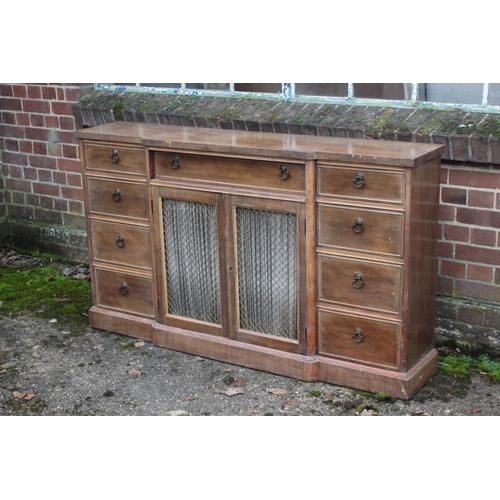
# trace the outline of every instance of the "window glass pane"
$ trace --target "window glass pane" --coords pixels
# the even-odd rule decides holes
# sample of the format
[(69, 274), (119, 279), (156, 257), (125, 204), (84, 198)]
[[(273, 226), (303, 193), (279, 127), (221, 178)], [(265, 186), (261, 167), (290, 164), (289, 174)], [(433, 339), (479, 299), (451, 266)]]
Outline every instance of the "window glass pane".
[(186, 89), (190, 89), (211, 90), (229, 90), (230, 86), (229, 83), (186, 83), (185, 85)]
[(180, 88), (182, 84), (178, 83), (141, 83), (138, 85), (148, 87), (150, 87), (172, 88)]
[(423, 84), (420, 84), (422, 88), (421, 99), (425, 101), (434, 102), (472, 104), (481, 104), (482, 100), (483, 83), (427, 83)]
[(348, 91), (348, 83), (296, 83), (295, 86), (295, 95), (320, 96), (347, 97)]
[(395, 83), (354, 83), (353, 86), (354, 91), (353, 93), (355, 98), (383, 99), (394, 100), (411, 100), (411, 84)]
[(234, 83), (234, 91), (250, 92), (261, 93), (282, 93), (282, 83)]
[(500, 83), (491, 83), (489, 84), (488, 97), (488, 104), (491, 105), (500, 105)]

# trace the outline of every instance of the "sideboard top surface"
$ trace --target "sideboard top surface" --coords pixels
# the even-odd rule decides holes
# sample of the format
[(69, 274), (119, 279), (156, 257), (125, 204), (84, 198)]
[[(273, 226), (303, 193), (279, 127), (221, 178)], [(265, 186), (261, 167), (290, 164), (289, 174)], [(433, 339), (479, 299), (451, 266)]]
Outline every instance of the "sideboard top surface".
[(276, 157), (303, 160), (332, 161), (410, 167), (416, 166), (441, 154), (445, 149), (443, 145), (420, 143), (356, 139), (232, 130), (124, 122), (113, 123), (79, 130), (76, 135), (81, 139), (120, 142), (158, 148), (260, 156), (272, 158)]

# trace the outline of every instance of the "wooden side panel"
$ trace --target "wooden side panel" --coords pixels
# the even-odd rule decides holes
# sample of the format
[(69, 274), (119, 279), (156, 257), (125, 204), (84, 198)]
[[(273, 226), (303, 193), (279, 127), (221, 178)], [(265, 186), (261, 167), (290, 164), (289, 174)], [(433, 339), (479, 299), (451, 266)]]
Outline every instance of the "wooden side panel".
[(406, 324), (407, 336), (407, 370), (411, 369), (424, 356), (434, 349), (435, 345), (436, 286), (437, 276), (437, 254), (439, 198), (440, 160), (436, 158), (412, 170), (408, 187), (411, 199), (408, 206), (409, 217), (407, 263), (408, 273), (404, 307), (407, 311)]

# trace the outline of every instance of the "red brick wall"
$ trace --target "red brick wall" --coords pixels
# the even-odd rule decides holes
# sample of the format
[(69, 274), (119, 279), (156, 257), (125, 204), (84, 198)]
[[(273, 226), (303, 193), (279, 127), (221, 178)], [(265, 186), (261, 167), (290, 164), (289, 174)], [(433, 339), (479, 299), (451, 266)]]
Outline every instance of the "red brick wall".
[(500, 171), (498, 167), (482, 168), (477, 165), (454, 165), (443, 161), (441, 180), (440, 231), (439, 254), (440, 258), (438, 290), (443, 293), (495, 302), (500, 302)]
[(9, 222), (17, 219), (78, 228), (84, 228), (83, 194), (77, 140), (74, 135), (75, 123), (71, 108), (90, 87), (87, 85), (75, 84), (0, 84), (0, 143), (2, 158), (2, 172), (4, 187), (4, 203), (7, 208)]

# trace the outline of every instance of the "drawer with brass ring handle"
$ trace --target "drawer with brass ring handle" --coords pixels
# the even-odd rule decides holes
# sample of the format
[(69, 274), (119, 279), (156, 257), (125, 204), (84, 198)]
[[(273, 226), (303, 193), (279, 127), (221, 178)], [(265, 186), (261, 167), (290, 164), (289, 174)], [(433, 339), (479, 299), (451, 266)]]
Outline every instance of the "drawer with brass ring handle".
[(117, 163), (119, 160), (119, 154), (117, 149), (113, 149), (110, 156), (110, 161), (113, 163)]
[(356, 218), (352, 226), (351, 227), (353, 232), (357, 233), (355, 234), (360, 234), (364, 229), (364, 223), (363, 219), (358, 217), (359, 218)]
[(360, 343), (364, 341), (363, 332), (360, 327), (355, 327), (353, 333), (352, 338), (355, 343)]
[(91, 220), (91, 233), (93, 252), (93, 258), (96, 263), (114, 264), (147, 270), (152, 270), (151, 246), (148, 228), (132, 226), (126, 224), (96, 220)]
[(107, 216), (114, 216), (127, 218), (140, 219), (145, 221), (149, 220), (149, 213), (147, 185), (144, 183), (112, 180), (100, 178), (87, 177), (88, 190), (89, 208), (90, 214), (103, 214)]
[(401, 326), (399, 322), (387, 322), (351, 314), (345, 314), (319, 308), (318, 315), (318, 351), (320, 355), (341, 358), (347, 360), (361, 361), (366, 363), (393, 368), (397, 367), (399, 361), (398, 342)]
[(148, 317), (154, 317), (155, 312), (154, 307), (153, 277), (130, 272), (110, 270), (98, 267), (94, 267), (94, 274), (96, 287), (97, 303), (96, 305), (133, 314), (137, 314)]
[(153, 167), (156, 179), (161, 180), (169, 180), (206, 183), (227, 184), (233, 186), (245, 186), (251, 188), (259, 188), (284, 190), (294, 193), (305, 193), (305, 164), (292, 161), (288, 163), (277, 161), (257, 159), (218, 157), (179, 152), (173, 152), (155, 151), (153, 158)]
[(357, 289), (359, 289), (363, 287), (364, 283), (363, 278), (364, 280), (362, 273), (356, 272), (353, 277), (352, 284), (353, 287)]
[(352, 182), (353, 186), (356, 188), (360, 189), (364, 187), (365, 185), (364, 175), (362, 172), (358, 172), (354, 178)]
[(117, 236), (116, 242), (116, 246), (120, 248), (123, 248), (125, 245), (125, 237), (121, 234)]
[(402, 265), (381, 263), (354, 258), (318, 254), (318, 298), (319, 302), (369, 309), (398, 315), (401, 309), (403, 269)]

